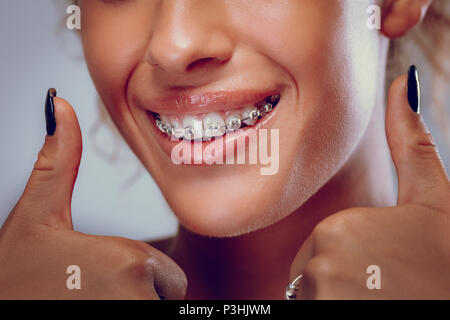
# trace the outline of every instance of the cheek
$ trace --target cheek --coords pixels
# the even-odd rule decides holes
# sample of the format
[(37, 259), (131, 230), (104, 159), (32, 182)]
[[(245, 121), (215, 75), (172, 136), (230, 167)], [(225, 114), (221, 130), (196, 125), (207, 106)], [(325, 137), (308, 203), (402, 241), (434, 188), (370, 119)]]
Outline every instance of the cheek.
[(357, 79), (358, 74), (367, 73), (353, 64), (354, 56), (357, 56), (357, 46), (349, 46), (349, 33), (345, 21), (351, 20), (346, 12), (347, 8), (342, 1), (318, 1), (293, 1), (281, 2), (263, 14), (264, 20), (257, 24), (244, 22), (258, 20), (257, 17), (245, 16), (239, 16), (235, 22), (240, 30), (246, 30), (243, 41), (254, 48), (258, 48), (259, 53), (268, 57), (284, 70), (289, 77), (293, 88), (296, 92), (296, 108), (290, 108), (290, 117), (296, 119), (295, 123), (290, 121), (282, 128), (285, 134), (294, 139), (301, 139), (297, 144), (321, 143), (325, 139), (333, 136), (337, 139), (342, 136), (342, 141), (347, 141), (343, 131), (362, 132), (351, 127), (361, 121), (366, 114), (367, 109), (361, 108), (355, 102), (356, 83), (365, 83), (373, 79)]
[(128, 6), (118, 13), (117, 9), (99, 5), (100, 1), (83, 1), (82, 32), (83, 47), (88, 68), (97, 90), (114, 123), (131, 148), (141, 160), (151, 158), (147, 142), (136, 122), (140, 120), (131, 112), (127, 94), (130, 79), (139, 65), (142, 64), (147, 49), (150, 36), (150, 26), (152, 9), (144, 9), (136, 3), (136, 7)]
[[(260, 42), (259, 47), (264, 48), (266, 54), (279, 64), (288, 72), (296, 86), (297, 96), (295, 114), (290, 115), (296, 120), (288, 122), (281, 131), (279, 139), (289, 141), (281, 147), (281, 160), (287, 167), (280, 167), (280, 171), (289, 172), (280, 199), (280, 207), (282, 202), (291, 204), (285, 211), (294, 210), (340, 169), (356, 147), (367, 128), (376, 101), (377, 80), (381, 75), (376, 72), (384, 67), (379, 65), (379, 39), (376, 31), (371, 31), (365, 27), (366, 19), (364, 2), (350, 6), (340, 1), (326, 2), (329, 8), (324, 8), (325, 2), (319, 0), (313, 4), (302, 3), (296, 12), (292, 10), (284, 16), (290, 23), (275, 23), (265, 29), (265, 40)], [(296, 199), (295, 203), (286, 201), (286, 199)]]
[(137, 14), (133, 12), (118, 14), (104, 6), (99, 5), (97, 1), (91, 1), (82, 8), (82, 38), (86, 61), (91, 75), (98, 92), (120, 130), (124, 128), (124, 121), (130, 116), (126, 99), (126, 89), (128, 80), (134, 69), (143, 59), (147, 45), (148, 36), (145, 31), (149, 29), (137, 21), (145, 21), (138, 16), (134, 19), (124, 19), (123, 15)]

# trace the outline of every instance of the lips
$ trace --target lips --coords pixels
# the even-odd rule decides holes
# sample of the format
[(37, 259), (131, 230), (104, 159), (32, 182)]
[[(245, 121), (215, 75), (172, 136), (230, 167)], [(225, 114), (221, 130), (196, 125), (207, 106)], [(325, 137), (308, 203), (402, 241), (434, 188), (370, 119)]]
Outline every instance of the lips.
[[(234, 159), (246, 159), (250, 156), (245, 154), (258, 146), (257, 138), (261, 129), (266, 128), (271, 130), (271, 124), (275, 122), (282, 107), (284, 91), (278, 84), (277, 89), (234, 91), (224, 91), (195, 95), (182, 96), (178, 95), (163, 98), (147, 97), (137, 102), (147, 115), (151, 138), (157, 143), (163, 152), (173, 164), (194, 165), (207, 165), (231, 162), (227, 154), (234, 154)], [(242, 143), (244, 148), (239, 148)], [(178, 161), (181, 156), (182, 162)]]
[[(245, 95), (241, 95), (241, 102), (232, 99), (240, 95), (237, 94), (231, 95), (231, 99), (221, 102), (226, 95), (211, 95), (191, 97), (177, 100), (176, 109), (182, 111), (177, 114), (173, 114), (173, 109), (167, 110), (164, 108), (159, 112), (147, 110), (157, 128), (170, 139), (181, 139), (199, 141), (207, 141), (250, 126), (254, 126), (257, 122), (270, 114), (278, 104), (280, 100), (280, 94), (273, 93), (252, 103), (247, 102), (252, 98), (249, 94)], [(180, 110), (180, 101), (184, 101), (188, 108)], [(210, 112), (194, 113), (209, 110)], [(231, 103), (237, 103), (232, 106)]]

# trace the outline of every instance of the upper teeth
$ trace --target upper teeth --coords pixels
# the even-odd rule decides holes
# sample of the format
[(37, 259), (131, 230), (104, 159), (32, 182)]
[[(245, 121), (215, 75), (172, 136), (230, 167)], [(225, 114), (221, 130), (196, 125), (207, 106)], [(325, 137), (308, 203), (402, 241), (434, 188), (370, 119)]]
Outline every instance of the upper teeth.
[(240, 115), (231, 115), (233, 116), (229, 116), (226, 120), (226, 125), (228, 130), (233, 131), (239, 129), (242, 125), (242, 120)]
[(248, 106), (239, 111), (233, 111), (225, 118), (217, 112), (212, 112), (205, 115), (202, 122), (201, 117), (190, 115), (184, 117), (181, 125), (179, 119), (171, 119), (167, 116), (156, 114), (156, 126), (164, 133), (179, 139), (184, 138), (190, 140), (205, 140), (222, 136), (228, 131), (234, 131), (240, 129), (244, 124), (250, 126), (254, 125), (259, 119), (272, 111), (275, 105), (279, 102), (280, 96), (274, 95), (253, 106)]
[(251, 106), (244, 108), (243, 116), (243, 120), (242, 120), (245, 124), (250, 126), (254, 125), (257, 121), (260, 115), (261, 115), (258, 109), (252, 106)]
[(224, 135), (226, 130), (225, 122), (221, 116), (220, 114), (212, 112), (213, 113), (210, 113), (205, 117), (203, 122), (205, 130), (204, 131), (204, 136), (205, 138), (209, 138), (218, 137)]

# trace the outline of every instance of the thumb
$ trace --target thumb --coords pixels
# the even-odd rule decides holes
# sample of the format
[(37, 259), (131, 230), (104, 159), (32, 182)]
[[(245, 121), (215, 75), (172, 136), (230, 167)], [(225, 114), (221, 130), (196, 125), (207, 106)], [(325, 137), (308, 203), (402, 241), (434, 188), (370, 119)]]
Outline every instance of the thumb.
[(386, 134), (398, 177), (398, 204), (413, 203), (434, 203), (441, 193), (444, 197), (448, 193), (449, 187), (449, 181), (444, 168), (436, 146), (420, 114), (420, 85), (417, 68), (411, 65), (408, 75), (403, 75), (395, 80), (390, 89), (388, 99), (386, 114)]
[(22, 216), (25, 220), (68, 229), (72, 229), (71, 210), (71, 201), (73, 189), (76, 180), (82, 152), (82, 141), (80, 127), (75, 112), (68, 102), (56, 97), (56, 89), (50, 89), (47, 94), (45, 109), (47, 124), (47, 134), (44, 145), (41, 149), (24, 192), (21, 198), (13, 211), (12, 218), (16, 215)]

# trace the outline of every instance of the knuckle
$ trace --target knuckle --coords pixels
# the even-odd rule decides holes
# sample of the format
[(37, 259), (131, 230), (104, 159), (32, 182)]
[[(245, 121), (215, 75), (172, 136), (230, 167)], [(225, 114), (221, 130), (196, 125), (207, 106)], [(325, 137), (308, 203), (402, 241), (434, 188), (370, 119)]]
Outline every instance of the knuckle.
[(128, 260), (126, 261), (124, 270), (128, 276), (132, 277), (134, 279), (148, 280), (152, 280), (153, 278), (152, 270), (147, 267), (146, 260), (141, 254), (131, 254), (128, 258)]
[(147, 266), (153, 270), (154, 282), (155, 288), (158, 293), (159, 294), (169, 299), (179, 300), (184, 298), (187, 289), (188, 283), (185, 273), (176, 263), (166, 256), (155, 255), (147, 260)]
[(37, 159), (34, 165), (34, 170), (37, 171), (52, 171), (54, 168), (54, 162), (50, 160), (52, 159), (47, 155), (45, 147), (40, 150), (38, 154)]
[(57, 175), (61, 174), (61, 169), (63, 169), (64, 174), (73, 174), (77, 175), (79, 171), (80, 162), (71, 163), (69, 166), (65, 166), (62, 168), (58, 167), (58, 162), (54, 158), (47, 150), (46, 145), (39, 151), (36, 162), (34, 163), (33, 172), (38, 172), (48, 178), (53, 178)]
[(346, 234), (349, 228), (349, 219), (346, 218), (344, 214), (336, 215), (327, 218), (318, 224), (313, 231), (313, 236), (317, 245), (325, 241), (334, 240), (339, 238), (343, 235)]
[(328, 217), (316, 225), (312, 233), (315, 251), (318, 252), (323, 252), (331, 247), (342, 246), (344, 242), (347, 242), (356, 235), (360, 234), (360, 230), (364, 229), (366, 224), (370, 221), (371, 213), (371, 208), (350, 208), (352, 209), (347, 209), (334, 214)]
[(409, 143), (407, 143), (405, 147), (407, 152), (414, 155), (414, 156), (425, 160), (430, 158), (435, 159), (437, 155), (439, 158), (439, 153), (436, 145), (431, 134), (429, 133), (420, 133), (422, 134), (417, 134), (410, 138)]
[(170, 299), (183, 299), (187, 288), (187, 279), (181, 268), (169, 258), (151, 246), (144, 242), (122, 238), (116, 239), (117, 246), (115, 251), (119, 251), (118, 259), (120, 259), (119, 268), (120, 277), (131, 284), (132, 282), (137, 293), (146, 299), (159, 299), (160, 295)]
[(328, 282), (336, 277), (336, 272), (335, 265), (329, 257), (321, 255), (323, 256), (316, 256), (311, 259), (306, 265), (304, 271), (304, 275), (308, 280), (308, 282), (312, 282), (316, 284), (316, 288), (318, 283), (324, 282)]
[(149, 251), (144, 250), (144, 247), (137, 241), (124, 238), (116, 238), (113, 240), (114, 244), (112, 247), (112, 254), (110, 255), (113, 265), (117, 266), (117, 271), (126, 276), (135, 279), (143, 279), (150, 280), (153, 278), (151, 269), (147, 265), (147, 261), (151, 255)]

